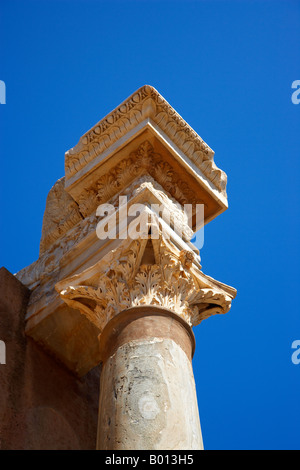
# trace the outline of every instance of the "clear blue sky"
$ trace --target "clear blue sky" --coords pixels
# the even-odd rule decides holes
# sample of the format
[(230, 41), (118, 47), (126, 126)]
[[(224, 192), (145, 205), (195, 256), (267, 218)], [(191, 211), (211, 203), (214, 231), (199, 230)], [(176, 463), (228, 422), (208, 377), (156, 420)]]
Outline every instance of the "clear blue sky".
[(197, 342), (194, 367), (205, 449), (271, 449), (300, 448), (300, 366), (291, 362), (291, 343), (300, 337), (299, 287), (299, 162), (300, 106), (291, 102), (291, 83), (300, 78), (300, 2), (291, 0), (271, 1), (67, 1), (0, 0), (0, 79), (6, 81), (7, 105), (0, 105), (1, 199), (1, 264), (14, 273), (37, 259), (46, 194), (58, 178), (64, 175), (64, 152), (77, 143), (80, 136), (139, 87), (147, 83), (154, 86), (215, 151), (215, 162), (228, 173), (229, 209), (206, 227), (205, 242), (201, 255), (204, 272), (237, 288), (238, 292), (230, 313), (208, 319), (194, 330)]

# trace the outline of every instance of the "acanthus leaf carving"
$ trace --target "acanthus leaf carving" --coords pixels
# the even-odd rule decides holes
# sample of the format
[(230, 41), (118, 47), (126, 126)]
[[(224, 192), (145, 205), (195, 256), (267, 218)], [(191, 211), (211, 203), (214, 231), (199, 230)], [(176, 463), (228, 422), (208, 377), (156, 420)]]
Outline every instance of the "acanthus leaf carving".
[(160, 155), (154, 151), (154, 148), (148, 140), (142, 142), (135, 152), (131, 152), (129, 156), (123, 159), (108, 172), (102, 176), (94, 185), (94, 186), (84, 190), (80, 197), (79, 206), (84, 216), (90, 215), (96, 209), (98, 205), (111, 200), (121, 189), (123, 190), (137, 178), (147, 174), (166, 190), (172, 197), (182, 205), (189, 203), (195, 207), (196, 204), (205, 204), (201, 199), (197, 198), (187, 183), (181, 179), (168, 162), (163, 162)]
[[(217, 286), (205, 285), (205, 274), (199, 277), (200, 271), (193, 263), (194, 256), (193, 252), (186, 250), (179, 251), (168, 241), (162, 238), (156, 253), (156, 262), (152, 264), (141, 264), (140, 262), (145, 245), (140, 240), (136, 240), (127, 248), (119, 248), (110, 253), (110, 263), (103, 263), (104, 271), (101, 267), (101, 262), (96, 267), (92, 267), (93, 274), (91, 277), (92, 281), (86, 280), (86, 285), (81, 285), (79, 278), (60, 281), (56, 286), (63, 300), (74, 308), (78, 309), (101, 330), (109, 320), (122, 311), (135, 306), (159, 306), (169, 309), (181, 317), (191, 326), (196, 325), (209, 316), (216, 313), (226, 313), (230, 308), (232, 297)], [(83, 274), (83, 279), (88, 279), (88, 268)]]
[(79, 208), (77, 204), (65, 190), (65, 178), (63, 177), (56, 182), (48, 194), (46, 203), (46, 207), (43, 219), (42, 234), (40, 244), (40, 255), (41, 255), (50, 248), (49, 247), (63, 236), (78, 223), (83, 219)]

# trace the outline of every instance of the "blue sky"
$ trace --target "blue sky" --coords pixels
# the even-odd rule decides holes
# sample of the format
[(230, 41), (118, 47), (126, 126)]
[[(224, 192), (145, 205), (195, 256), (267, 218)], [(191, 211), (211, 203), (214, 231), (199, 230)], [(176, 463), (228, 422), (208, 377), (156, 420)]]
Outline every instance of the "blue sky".
[(298, 274), (299, 258), (299, 164), (300, 105), (291, 103), (291, 83), (300, 78), (300, 1), (267, 1), (134, 1), (0, 0), (0, 79), (6, 82), (6, 105), (0, 105), (1, 204), (1, 264), (14, 273), (37, 259), (43, 215), (47, 193), (58, 178), (64, 175), (64, 152), (76, 144), (80, 136), (139, 87), (147, 83), (153, 85), (214, 150), (216, 164), (228, 174), (229, 209), (206, 227), (204, 247), (201, 252), (203, 271), (219, 280), (236, 287), (238, 292), (230, 313), (208, 319), (195, 329), (196, 345), (194, 368), (205, 449), (300, 449), (300, 365), (291, 363), (292, 342), (300, 338), (300, 324)]

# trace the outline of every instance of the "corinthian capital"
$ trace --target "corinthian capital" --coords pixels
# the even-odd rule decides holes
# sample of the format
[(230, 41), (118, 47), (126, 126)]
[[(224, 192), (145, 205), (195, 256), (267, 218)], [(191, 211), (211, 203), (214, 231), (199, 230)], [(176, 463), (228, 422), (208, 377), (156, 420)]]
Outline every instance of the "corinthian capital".
[(149, 240), (131, 240), (125, 242), (115, 250), (110, 252), (93, 266), (74, 276), (63, 280), (56, 284), (56, 289), (64, 301), (73, 308), (77, 309), (102, 331), (106, 324), (116, 315), (122, 311), (135, 306), (159, 306), (170, 310), (186, 321), (190, 326), (194, 326), (210, 316), (219, 313), (226, 313), (230, 308), (232, 299), (235, 295), (235, 289), (220, 283), (207, 276), (203, 273), (194, 253), (189, 250), (179, 250), (174, 243), (161, 235), (160, 240), (152, 240), (149, 235)]

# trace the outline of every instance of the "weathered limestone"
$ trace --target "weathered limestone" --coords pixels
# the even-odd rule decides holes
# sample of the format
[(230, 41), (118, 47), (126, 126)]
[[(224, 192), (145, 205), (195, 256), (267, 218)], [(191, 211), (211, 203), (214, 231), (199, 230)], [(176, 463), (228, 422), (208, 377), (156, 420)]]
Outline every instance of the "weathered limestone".
[(117, 249), (111, 251), (107, 254), (96, 264), (80, 273), (56, 283), (56, 288), (65, 302), (71, 307), (78, 310), (98, 327), (100, 334), (111, 319), (125, 309), (144, 305), (165, 307), (171, 310), (184, 320), (191, 326), (196, 326), (204, 319), (216, 313), (226, 313), (231, 305), (231, 301), (235, 294), (235, 290), (210, 278), (202, 273), (200, 264), (193, 252), (187, 249), (183, 240), (178, 248), (172, 240), (167, 240), (162, 236), (157, 240), (152, 240), (150, 234), (148, 239), (142, 240), (124, 240)]
[(102, 333), (101, 346), (103, 364), (99, 408), (98, 449), (118, 449), (122, 450), (139, 449), (201, 449), (203, 446), (198, 411), (196, 393), (191, 362), (194, 346), (194, 339), (192, 331), (185, 322), (171, 312), (159, 307), (134, 307), (117, 315), (106, 327)]
[[(214, 163), (213, 152), (153, 87), (144, 85), (82, 137), (77, 145), (65, 154), (65, 177), (60, 179), (49, 192), (44, 217), (39, 259), (16, 275), (31, 291), (26, 317), (26, 333), (47, 349), (77, 375), (84, 375), (97, 364), (103, 363), (99, 411), (98, 449), (192, 449), (203, 448), (191, 362), (194, 346), (192, 328), (211, 315), (228, 312), (236, 290), (202, 273), (199, 251), (189, 240), (200, 227), (198, 218), (200, 205), (204, 210), (203, 226), (227, 208), (226, 175)], [(99, 233), (107, 232), (108, 239), (101, 239)], [(189, 218), (185, 209), (190, 204)]]

